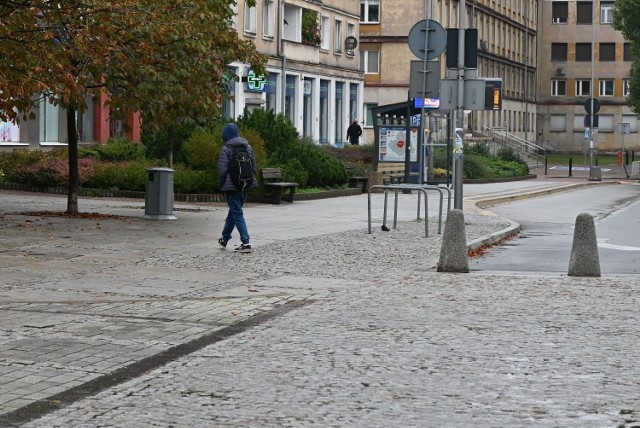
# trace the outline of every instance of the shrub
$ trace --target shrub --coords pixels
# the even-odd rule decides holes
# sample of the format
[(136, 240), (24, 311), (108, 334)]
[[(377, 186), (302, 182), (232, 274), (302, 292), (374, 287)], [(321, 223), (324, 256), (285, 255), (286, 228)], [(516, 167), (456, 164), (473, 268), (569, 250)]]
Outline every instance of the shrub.
[(463, 173), (464, 177), (471, 179), (478, 179), (487, 178), (492, 176), (492, 171), (487, 165), (488, 159), (480, 155), (476, 154), (469, 154), (465, 153), (463, 163)]
[(492, 157), (489, 144), (485, 142), (477, 142), (473, 143), (464, 143), (463, 151), (465, 154), (471, 154), (483, 156), (488, 157)]
[(0, 168), (0, 185), (4, 182), (4, 178), (5, 176), (2, 170)]
[(145, 151), (144, 146), (129, 139), (125, 138), (118, 138), (116, 139), (110, 139), (104, 144), (96, 144), (89, 146), (80, 148), (78, 152), (78, 157), (94, 157), (106, 162), (116, 162), (140, 160), (145, 158)]
[[(68, 160), (52, 158), (53, 159), (44, 159), (38, 162), (24, 167), (20, 170), (15, 172), (14, 177), (15, 182), (31, 186), (39, 187), (48, 186), (68, 186), (69, 182), (69, 167)], [(95, 167), (95, 160), (88, 158), (78, 160), (79, 174), (79, 184), (82, 185), (91, 180)]]
[(215, 193), (218, 188), (216, 169), (202, 170), (196, 170), (190, 169), (180, 163), (173, 166), (175, 171), (174, 178), (174, 191), (177, 193)]
[[(160, 131), (153, 130), (143, 122), (142, 129), (141, 141), (146, 150), (146, 157), (150, 159), (168, 159), (169, 148), (168, 145), (168, 128)], [(199, 127), (195, 124), (172, 125), (173, 152), (176, 154), (180, 153), (183, 145), (187, 140)]]
[(305, 187), (307, 186), (309, 174), (308, 173), (298, 159), (293, 159), (288, 162), (280, 166), (282, 171), (282, 177), (283, 181), (289, 182), (293, 182), (298, 183), (300, 187)]
[(507, 161), (512, 161), (521, 163), (525, 163), (524, 162), (519, 154), (511, 147), (501, 147), (498, 152), (496, 156), (500, 159)]
[(106, 163), (97, 163), (95, 167), (93, 175), (86, 185), (86, 187), (117, 190), (145, 191), (148, 175), (147, 169), (158, 165), (158, 160), (137, 160), (139, 161)]
[(291, 145), (293, 150), (296, 155), (289, 159), (297, 158), (304, 169), (308, 174), (308, 178), (307, 185), (313, 187), (323, 187), (341, 185), (347, 183), (348, 179), (348, 175), (342, 163), (337, 159), (329, 155), (309, 139), (305, 138), (297, 141)]
[(10, 182), (14, 182), (19, 183), (20, 181), (16, 176), (17, 173), (26, 167), (37, 163), (47, 158), (48, 154), (45, 152), (38, 150), (16, 150), (14, 151), (0, 152), (0, 169), (2, 169), (5, 175), (5, 179)]
[(433, 170), (433, 177), (436, 178), (446, 178), (448, 173), (446, 169), (445, 168), (435, 167)]
[(183, 145), (179, 155), (179, 159), (185, 162), (186, 165), (195, 170), (215, 170), (216, 168), (221, 145), (221, 137), (216, 138), (212, 132), (196, 131), (191, 135)]
[(288, 118), (281, 114), (275, 115), (272, 110), (256, 109), (252, 111), (245, 110), (243, 114), (238, 120), (237, 123), (240, 129), (252, 129), (258, 132), (264, 141), (266, 150), (269, 156), (268, 164), (286, 163), (290, 159), (295, 158), (295, 151), (292, 146), (299, 138), (298, 131)]

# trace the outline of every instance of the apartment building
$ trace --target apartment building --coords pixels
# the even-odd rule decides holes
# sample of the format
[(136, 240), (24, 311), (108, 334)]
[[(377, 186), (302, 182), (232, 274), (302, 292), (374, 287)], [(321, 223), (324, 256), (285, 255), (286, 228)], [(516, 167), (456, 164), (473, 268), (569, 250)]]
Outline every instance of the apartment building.
[(363, 91), (363, 75), (359, 66), (358, 48), (346, 42), (357, 42), (359, 27), (359, 0), (264, 0), (251, 7), (244, 1), (238, 1), (236, 29), (243, 37), (254, 42), (258, 51), (268, 56), (266, 83), (263, 88), (250, 87), (246, 80), (252, 72), (246, 64), (231, 64), (232, 69), (240, 79), (239, 83), (230, 85), (230, 93), (234, 96), (232, 101), (226, 102), (224, 108), (226, 117), (237, 117), (246, 108), (266, 108), (278, 113), (284, 113), (293, 123), (302, 135), (318, 143), (342, 146), (345, 140), (347, 127), (353, 119), (362, 119)]
[[(630, 44), (625, 41), (621, 33), (612, 28), (614, 0), (598, 0), (594, 1), (548, 1), (540, 3), (539, 72), (538, 90), (539, 94), (537, 140), (541, 146), (557, 151), (579, 153), (589, 149), (590, 141), (585, 134), (585, 103), (593, 97), (601, 104), (598, 115), (597, 130), (593, 136), (594, 148), (606, 151), (640, 148), (640, 138), (638, 134), (638, 118), (627, 105), (625, 98), (628, 94), (631, 62)], [(628, 134), (620, 133), (622, 123), (627, 124)]]
[[(476, 28), (478, 32), (478, 50), (477, 71), (478, 77), (493, 77), (503, 79), (502, 109), (495, 111), (465, 111), (460, 126), (475, 131), (480, 131), (487, 127), (499, 127), (521, 138), (534, 139), (536, 127), (536, 49), (538, 1), (534, 0), (479, 0), (465, 2), (465, 28)], [(459, 27), (458, 0), (360, 0), (360, 53), (365, 75), (365, 89), (364, 100), (366, 113), (365, 140), (373, 141), (371, 110), (378, 106), (406, 101), (408, 93), (410, 61), (418, 59), (410, 52), (407, 42), (407, 36), (412, 26), (425, 17), (438, 22), (446, 29)], [(446, 76), (445, 53), (440, 57), (442, 77)]]

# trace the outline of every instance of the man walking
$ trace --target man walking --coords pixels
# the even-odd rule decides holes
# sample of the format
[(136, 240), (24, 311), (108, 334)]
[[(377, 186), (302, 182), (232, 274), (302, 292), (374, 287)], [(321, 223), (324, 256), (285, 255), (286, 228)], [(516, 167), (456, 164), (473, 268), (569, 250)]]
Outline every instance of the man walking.
[(351, 125), (348, 127), (347, 132), (347, 138), (353, 146), (354, 145), (359, 145), (359, 138), (362, 134), (362, 129), (358, 123), (357, 119), (354, 119)]
[(244, 218), (243, 207), (250, 189), (257, 187), (255, 178), (257, 170), (255, 155), (247, 140), (239, 135), (237, 126), (233, 123), (229, 123), (223, 128), (222, 137), (224, 144), (221, 150), (217, 165), (218, 175), (218, 180), (222, 192), (225, 196), (229, 209), (222, 232), (222, 236), (218, 239), (218, 243), (225, 248), (231, 237), (231, 233), (235, 227), (238, 231), (242, 244), (236, 248), (234, 252), (248, 253), (252, 251), (248, 229)]

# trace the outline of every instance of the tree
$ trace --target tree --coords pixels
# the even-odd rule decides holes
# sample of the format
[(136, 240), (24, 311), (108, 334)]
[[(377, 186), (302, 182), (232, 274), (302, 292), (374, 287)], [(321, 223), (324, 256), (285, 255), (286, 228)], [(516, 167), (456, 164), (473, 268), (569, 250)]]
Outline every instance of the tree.
[(229, 73), (228, 64), (236, 60), (250, 64), (257, 70), (263, 71), (264, 59), (256, 52), (253, 43), (240, 40), (232, 27), (233, 11), (231, 7), (233, 0), (122, 0), (117, 3), (105, 0), (68, 0), (64, 2), (51, 2), (47, 0), (27, 0), (20, 2), (0, 2), (0, 42), (4, 43), (0, 57), (0, 117), (11, 121), (32, 117), (43, 96), (66, 109), (70, 171), (67, 214), (78, 213), (78, 178), (76, 112), (83, 110), (92, 99), (104, 92), (109, 96), (108, 104), (113, 118), (122, 118), (134, 111), (140, 111), (147, 125), (161, 128), (189, 117), (210, 118), (219, 114), (222, 101), (228, 95), (221, 82)]
[(627, 101), (631, 109), (636, 113), (640, 113), (640, 0), (617, 0), (615, 4), (613, 22), (613, 27), (617, 30), (621, 31), (625, 38), (630, 42), (631, 56), (633, 58), (631, 66), (630, 92)]

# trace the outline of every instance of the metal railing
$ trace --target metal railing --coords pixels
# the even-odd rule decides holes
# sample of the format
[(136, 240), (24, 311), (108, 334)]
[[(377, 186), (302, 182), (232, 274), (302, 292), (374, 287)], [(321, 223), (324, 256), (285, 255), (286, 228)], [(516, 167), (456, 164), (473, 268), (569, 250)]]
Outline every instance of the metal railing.
[(488, 143), (490, 147), (491, 152), (495, 154), (503, 147), (508, 147), (512, 149), (526, 162), (531, 166), (533, 165), (538, 166), (544, 162), (545, 150), (544, 148), (526, 140), (509, 133), (505, 128), (497, 127), (491, 128), (485, 127), (478, 133), (482, 136), (488, 139)]

